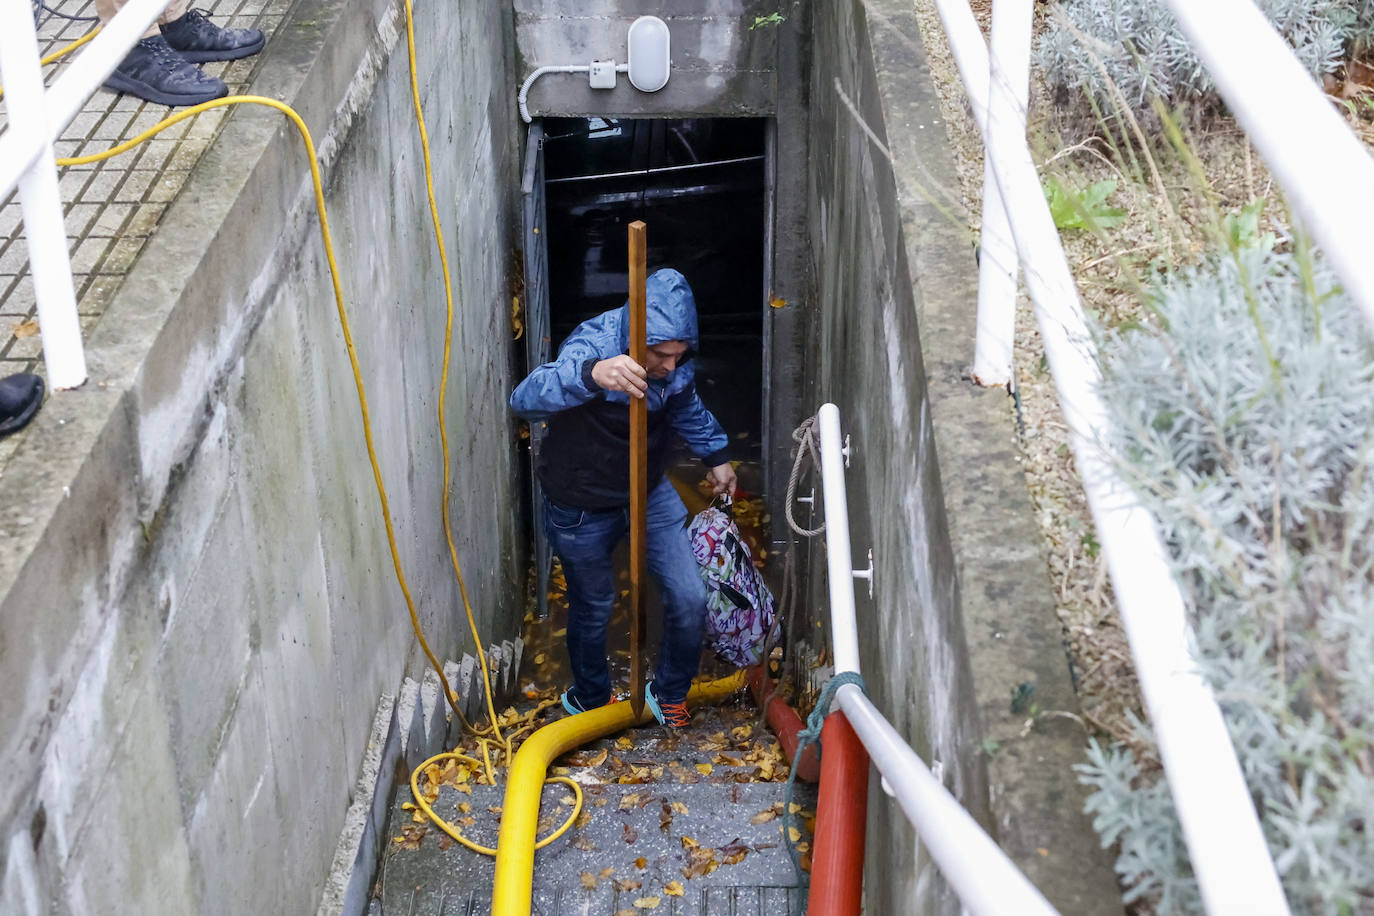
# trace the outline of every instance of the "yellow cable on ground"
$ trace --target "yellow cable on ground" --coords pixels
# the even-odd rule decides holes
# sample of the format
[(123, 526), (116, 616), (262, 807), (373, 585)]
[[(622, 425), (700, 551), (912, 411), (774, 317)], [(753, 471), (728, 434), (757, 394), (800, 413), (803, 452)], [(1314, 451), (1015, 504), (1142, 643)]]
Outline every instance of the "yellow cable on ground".
[[(637, 719), (630, 703), (621, 701), (559, 720), (536, 731), (520, 748), (509, 769), (501, 826), (497, 845), (492, 906), (492, 916), (528, 916), (531, 909), (535, 843), (541, 792), (536, 788), (544, 781), (548, 765), (562, 753), (595, 739), (652, 719), (647, 711)], [(720, 700), (740, 690), (745, 685), (745, 672), (740, 671), (728, 677), (694, 686), (687, 699), (689, 704), (699, 705)]]
[[(42, 58), (39, 66), (46, 66), (81, 47), (93, 39), (100, 32), (100, 25), (96, 28), (67, 45)], [(0, 98), (3, 98), (3, 88), (0, 88)]]
[[(424, 769), (439, 760), (449, 758), (458, 759), (476, 766), (480, 763), (469, 756), (455, 752), (444, 752), (436, 755), (423, 762), (412, 773), (410, 782), (416, 806), (434, 823), (449, 836), (469, 850), (488, 856), (498, 856), (498, 850), (478, 844), (464, 836), (461, 831), (435, 813), (418, 787), (418, 777)], [(575, 800), (572, 812), (561, 826), (548, 836), (532, 845), (534, 850), (541, 849), (558, 839), (573, 825), (581, 810), (584, 798), (580, 785), (569, 777), (557, 776), (545, 780), (545, 783), (562, 783), (572, 788)]]

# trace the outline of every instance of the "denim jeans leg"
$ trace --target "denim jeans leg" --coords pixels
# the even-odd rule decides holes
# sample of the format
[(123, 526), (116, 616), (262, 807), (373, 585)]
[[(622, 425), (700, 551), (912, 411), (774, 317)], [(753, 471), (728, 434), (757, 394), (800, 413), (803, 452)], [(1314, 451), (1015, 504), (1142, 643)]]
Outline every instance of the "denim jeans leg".
[(692, 551), (686, 527), (688, 518), (686, 507), (671, 484), (665, 479), (649, 493), (647, 509), (647, 560), (650, 571), (660, 583), (664, 607), (664, 626), (654, 678), (655, 694), (661, 702), (683, 702), (699, 665), (705, 613), (706, 589)]
[(611, 690), (606, 651), (606, 630), (611, 616), (615, 590), (612, 552), (626, 529), (625, 513), (619, 510), (597, 511), (573, 509), (553, 503), (545, 498), (545, 527), (552, 550), (560, 559), (567, 584), (569, 607), (566, 641), (576, 698), (586, 710), (609, 703)]

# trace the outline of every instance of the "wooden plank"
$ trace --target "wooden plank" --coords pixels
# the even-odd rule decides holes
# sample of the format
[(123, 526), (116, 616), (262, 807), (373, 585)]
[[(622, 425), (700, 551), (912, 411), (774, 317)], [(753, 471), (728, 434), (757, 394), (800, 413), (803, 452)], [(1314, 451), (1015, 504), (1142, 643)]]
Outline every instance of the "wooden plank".
[[(647, 489), (647, 406), (645, 398), (630, 397), (630, 515), (630, 700), (637, 719), (643, 714), (646, 655), (645, 649), (646, 619), (645, 599), (647, 534), (646, 513)], [(646, 253), (646, 223), (636, 220), (628, 225), (629, 265), (629, 356), (642, 366), (646, 364), (646, 284), (647, 276)]]

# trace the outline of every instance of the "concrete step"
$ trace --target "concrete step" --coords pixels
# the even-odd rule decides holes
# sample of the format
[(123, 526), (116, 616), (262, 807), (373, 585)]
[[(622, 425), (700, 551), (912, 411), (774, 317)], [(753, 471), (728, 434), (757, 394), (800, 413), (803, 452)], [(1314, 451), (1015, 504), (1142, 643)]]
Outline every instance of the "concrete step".
[[(604, 739), (563, 758), (552, 772), (573, 777), (586, 793), (583, 814), (570, 831), (535, 855), (534, 913), (609, 916), (625, 911), (672, 914), (782, 914), (799, 911), (805, 894), (784, 843), (782, 810), (786, 775), (770, 734), (755, 734), (755, 714), (748, 706), (697, 711), (692, 728), (681, 734), (652, 726)], [(488, 912), (495, 860), (454, 843), (435, 826), (418, 823), (401, 807), (412, 800), (408, 784), (398, 788), (387, 835), (374, 911), (388, 915), (431, 916)], [(434, 811), (452, 822), (470, 819), (463, 835), (487, 847), (495, 844), (505, 787), (468, 784), (469, 793), (443, 784)], [(572, 793), (563, 785), (544, 786), (539, 836), (547, 836), (568, 817)], [(815, 787), (798, 784), (793, 801), (801, 808), (792, 823), (801, 830), (799, 841), (808, 845)], [(657, 897), (656, 908), (635, 908), (635, 902)]]

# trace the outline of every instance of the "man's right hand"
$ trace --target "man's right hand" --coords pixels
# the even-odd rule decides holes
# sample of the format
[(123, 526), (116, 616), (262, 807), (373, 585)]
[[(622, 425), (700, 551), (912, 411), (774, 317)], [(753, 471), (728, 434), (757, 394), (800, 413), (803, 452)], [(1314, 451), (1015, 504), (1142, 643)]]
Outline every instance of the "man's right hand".
[(603, 389), (609, 391), (620, 391), (638, 398), (643, 398), (647, 388), (646, 369), (627, 355), (623, 354), (595, 363), (592, 367), (591, 374), (593, 380)]

